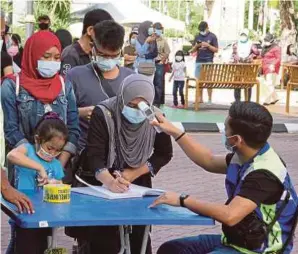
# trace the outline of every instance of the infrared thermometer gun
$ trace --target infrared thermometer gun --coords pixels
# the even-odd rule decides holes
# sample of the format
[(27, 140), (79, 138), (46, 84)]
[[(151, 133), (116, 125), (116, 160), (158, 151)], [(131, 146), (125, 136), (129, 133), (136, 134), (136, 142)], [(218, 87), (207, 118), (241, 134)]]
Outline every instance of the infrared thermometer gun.
[[(154, 111), (143, 101), (141, 101), (138, 105), (138, 107), (143, 113), (150, 122), (152, 121), (153, 123), (154, 121), (158, 122), (158, 120), (156, 119)], [(162, 131), (159, 127), (155, 126), (154, 127), (158, 133), (161, 133)]]

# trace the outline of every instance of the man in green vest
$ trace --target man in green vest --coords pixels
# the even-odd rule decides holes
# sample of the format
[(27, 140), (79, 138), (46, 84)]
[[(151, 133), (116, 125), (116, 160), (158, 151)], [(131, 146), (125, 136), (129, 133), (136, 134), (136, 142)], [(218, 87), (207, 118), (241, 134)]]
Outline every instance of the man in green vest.
[(160, 123), (152, 123), (174, 138), (190, 159), (208, 172), (226, 175), (225, 185), (228, 198), (225, 204), (211, 203), (198, 200), (186, 194), (166, 193), (158, 198), (152, 205), (152, 208), (160, 204), (167, 204), (175, 206), (183, 206), (196, 213), (211, 217), (222, 223), (222, 235), (204, 235), (174, 240), (164, 243), (158, 250), (158, 254), (169, 254), (241, 253), (290, 253), (293, 246), (292, 238), (297, 217), (297, 206), (298, 200), (296, 192), (292, 184), (284, 163), (267, 141), (272, 131), (273, 120), (271, 114), (264, 106), (251, 102), (236, 102), (231, 107), (225, 123), (225, 129), (223, 133), (223, 143), (229, 152), (225, 156), (215, 155), (207, 148), (196, 142), (189, 136), (177, 128), (162, 116), (158, 116)]

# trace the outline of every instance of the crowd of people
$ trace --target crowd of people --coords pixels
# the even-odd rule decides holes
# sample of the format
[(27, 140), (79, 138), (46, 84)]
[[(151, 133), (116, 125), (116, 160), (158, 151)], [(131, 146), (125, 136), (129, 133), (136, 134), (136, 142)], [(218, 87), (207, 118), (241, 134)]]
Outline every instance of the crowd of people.
[[(152, 187), (152, 178), (170, 162), (173, 155), (171, 136), (193, 162), (210, 173), (226, 174), (226, 186), (228, 201), (224, 204), (202, 202), (188, 195), (169, 192), (162, 195), (151, 205), (152, 209), (160, 204), (186, 207), (196, 213), (211, 217), (222, 223), (223, 235), (201, 235), (197, 237), (175, 240), (165, 243), (158, 250), (158, 254), (179, 253), (228, 253), (271, 252), (289, 253), (293, 245), (292, 239), (298, 199), (284, 163), (268, 142), (273, 123), (272, 116), (264, 106), (251, 102), (240, 102), (239, 90), (235, 95), (238, 99), (230, 108), (223, 135), (224, 145), (229, 152), (226, 156), (212, 154), (209, 149), (194, 141), (188, 134), (177, 128), (164, 117), (158, 106), (163, 105), (164, 74), (168, 69), (170, 49), (164, 37), (162, 24), (145, 21), (131, 31), (128, 44), (123, 51), (125, 31), (107, 11), (96, 9), (88, 12), (84, 18), (82, 36), (74, 42), (67, 31), (59, 30), (54, 33), (50, 28), (50, 20), (46, 15), (38, 18), (39, 28), (26, 42), (22, 51), (20, 71), (14, 71), (12, 63), (18, 61), (8, 52), (15, 52), (5, 43), (6, 30), (1, 12), (1, 32), (3, 43), (1, 54), (1, 65), (6, 52), (11, 62), (1, 67), (1, 106), (0, 111), (1, 129), (1, 192), (4, 198), (17, 206), (20, 212), (35, 213), (31, 203), (22, 190), (38, 190), (48, 183), (64, 183), (81, 186), (74, 178), (75, 173), (91, 185), (106, 185), (110, 191), (119, 193), (127, 191), (131, 183)], [(120, 250), (119, 228), (115, 226), (65, 227), (65, 234), (76, 239), (81, 253), (88, 254), (98, 253), (115, 254)], [(47, 236), (51, 233), (48, 228), (22, 229), (11, 219), (11, 238), (7, 253), (44, 253), (47, 247)], [(199, 26), (200, 33), (196, 38), (192, 52), (197, 51), (196, 72), (198, 78), (202, 63), (211, 63), (218, 48), (217, 37), (209, 31), (207, 22), (201, 22)], [(181, 97), (181, 107), (185, 106), (183, 88), (186, 75), (184, 52), (177, 51), (170, 80), (174, 80), (174, 106), (178, 107), (177, 91)], [(245, 61), (244, 51), (251, 56), (252, 46), (247, 40), (247, 32), (242, 32), (240, 41), (235, 46), (235, 61)], [(132, 254), (140, 253), (145, 226), (134, 226), (130, 237)], [(158, 121), (149, 122), (138, 106), (145, 102), (155, 114)], [(269, 35), (265, 38), (268, 47), (261, 52), (263, 56), (274, 54), (279, 50)], [(263, 66), (264, 74), (274, 80), (274, 74), (280, 68), (277, 64), (269, 67)], [(277, 101), (272, 89), (268, 103)], [(145, 253), (152, 253), (150, 237)], [(124, 57), (125, 67), (120, 65), (120, 57)], [(16, 41), (13, 46), (20, 47), (20, 39)], [(8, 171), (8, 179), (4, 168), (4, 164)], [(155, 127), (160, 128), (161, 132), (157, 132)]]

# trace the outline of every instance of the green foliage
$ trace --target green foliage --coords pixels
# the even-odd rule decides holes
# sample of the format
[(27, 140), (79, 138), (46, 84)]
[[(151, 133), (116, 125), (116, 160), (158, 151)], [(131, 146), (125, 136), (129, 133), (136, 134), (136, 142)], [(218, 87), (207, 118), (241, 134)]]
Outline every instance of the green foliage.
[[(47, 15), (50, 17), (51, 21), (51, 29), (55, 31), (61, 28), (68, 29), (68, 28), (70, 24), (70, 10), (71, 0), (62, 0), (64, 1), (56, 0), (52, 0), (46, 1), (42, 0), (38, 0), (34, 2), (34, 14), (36, 21), (40, 15)], [(36, 24), (36, 29), (38, 29), (37, 25)]]
[[(178, 8), (178, 0), (174, 1), (166, 1), (166, 5), (167, 11), (165, 14), (173, 18), (178, 19), (178, 15), (179, 16), (179, 20), (184, 21), (186, 20), (187, 8), (187, 3), (189, 6), (189, 19), (190, 23), (186, 26), (186, 29), (183, 34), (180, 32), (176, 32), (172, 29), (168, 29), (165, 34), (169, 37), (185, 37), (191, 39), (198, 33), (198, 25), (203, 19), (204, 6), (197, 3), (194, 3), (194, 1), (189, 1), (181, 0), (180, 3), (180, 8)], [(151, 8), (157, 10), (159, 10), (159, 1), (152, 1)], [(162, 7), (161, 10), (162, 12)]]

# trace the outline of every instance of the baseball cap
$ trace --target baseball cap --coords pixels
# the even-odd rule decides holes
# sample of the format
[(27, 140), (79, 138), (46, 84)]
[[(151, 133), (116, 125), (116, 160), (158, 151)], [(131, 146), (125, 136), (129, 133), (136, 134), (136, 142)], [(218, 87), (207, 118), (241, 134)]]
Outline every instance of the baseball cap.
[(201, 21), (199, 25), (199, 31), (203, 31), (202, 32), (206, 30), (208, 27), (208, 23), (205, 21)]

